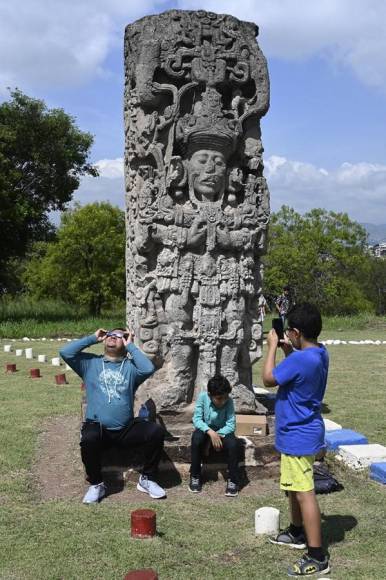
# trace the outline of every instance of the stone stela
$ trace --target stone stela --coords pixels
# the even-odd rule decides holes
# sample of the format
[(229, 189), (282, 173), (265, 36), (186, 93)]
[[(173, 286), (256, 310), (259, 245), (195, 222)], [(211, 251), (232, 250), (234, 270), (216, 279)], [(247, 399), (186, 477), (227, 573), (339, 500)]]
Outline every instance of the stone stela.
[(135, 330), (137, 343), (160, 369), (142, 388), (144, 396), (151, 396), (161, 412), (178, 412), (188, 407), (199, 390), (205, 389), (208, 379), (217, 372), (227, 377), (232, 387), (237, 412), (256, 412), (255, 396), (252, 390), (252, 364), (261, 356), (262, 328), (258, 320), (258, 300), (261, 293), (261, 255), (265, 252), (267, 227), (269, 219), (269, 194), (263, 171), (260, 119), (269, 108), (269, 81), (266, 61), (256, 41), (258, 29), (255, 24), (208, 12), (172, 10), (158, 15), (146, 17), (127, 26), (125, 34), (125, 174), (127, 221), (127, 323)]

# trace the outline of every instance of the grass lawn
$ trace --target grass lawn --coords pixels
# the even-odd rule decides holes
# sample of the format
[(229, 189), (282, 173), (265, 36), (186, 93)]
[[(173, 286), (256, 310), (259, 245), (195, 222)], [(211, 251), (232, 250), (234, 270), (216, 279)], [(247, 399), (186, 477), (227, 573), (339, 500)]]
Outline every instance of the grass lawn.
[[(283, 527), (288, 523), (285, 498), (276, 490), (254, 498), (243, 493), (236, 499), (214, 498), (170, 491), (166, 501), (119, 502), (107, 500), (96, 506), (83, 506), (78, 499), (43, 501), (38, 492), (33, 467), (36, 458), (38, 435), (44, 428), (45, 420), (51, 417), (78, 415), (80, 402), (80, 379), (71, 372), (67, 372), (70, 384), (64, 387), (54, 387), (54, 377), (59, 368), (3, 353), (4, 339), (0, 343), (0, 370), (8, 362), (16, 362), (19, 370), (14, 376), (0, 371), (0, 578), (24, 580), (121, 580), (129, 569), (154, 567), (162, 580), (247, 579), (277, 579), (286, 577), (286, 566), (299, 556), (299, 552), (268, 544), (266, 538), (254, 537), (254, 510), (266, 504), (281, 509)], [(386, 528), (384, 524), (386, 487), (369, 481), (366, 474), (354, 474), (337, 465), (333, 469), (346, 488), (341, 492), (319, 497), (323, 518), (323, 535), (331, 555), (332, 571), (328, 576), (335, 580), (386, 579)], [(327, 417), (367, 435), (370, 441), (386, 445), (386, 393), (385, 368), (386, 346), (339, 345), (330, 347), (331, 367), (326, 403)], [(150, 507), (157, 512), (158, 537), (152, 541), (130, 539), (130, 512), (139, 507)], [(32, 346), (36, 354), (44, 353), (51, 357), (56, 356), (61, 342), (12, 343), (14, 349)], [(350, 331), (360, 338), (385, 339), (386, 331), (372, 329), (373, 335), (355, 328)], [(39, 366), (44, 378), (34, 380), (29, 378), (29, 369)], [(260, 383), (261, 361), (255, 368), (255, 382)], [(325, 338), (339, 338), (333, 330)], [(343, 331), (341, 338), (349, 337)]]

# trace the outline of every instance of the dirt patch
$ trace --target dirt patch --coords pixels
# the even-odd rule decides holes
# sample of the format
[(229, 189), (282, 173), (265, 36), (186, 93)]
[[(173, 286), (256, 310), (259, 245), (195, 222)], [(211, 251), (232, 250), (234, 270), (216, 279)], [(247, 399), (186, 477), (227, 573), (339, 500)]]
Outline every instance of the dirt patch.
[[(80, 426), (79, 417), (55, 417), (46, 422), (39, 437), (38, 451), (33, 470), (33, 475), (37, 485), (38, 494), (41, 501), (60, 499), (75, 499), (79, 502), (87, 488), (79, 448), (79, 432)], [(109, 495), (104, 501), (122, 502), (126, 503), (144, 501), (144, 494), (136, 490), (138, 474), (136, 469), (124, 469), (114, 468), (106, 472), (106, 482)], [(187, 486), (189, 475), (189, 464), (174, 464), (170, 462), (170, 466), (164, 463), (158, 479), (159, 483), (166, 488), (169, 499), (180, 499), (194, 496), (189, 491)], [(276, 466), (257, 474), (248, 474), (248, 480), (241, 492), (241, 496), (255, 496), (278, 490), (278, 474)], [(224, 478), (225, 473), (218, 472), (204, 485), (202, 496), (210, 497), (212, 501), (233, 501), (224, 496), (225, 483)]]
[(34, 478), (37, 483), (39, 496), (43, 500), (71, 498), (78, 498), (82, 493), (85, 487), (84, 474), (79, 452), (79, 435), (80, 423), (78, 417), (59, 416), (48, 420), (44, 425), (39, 437), (37, 457), (34, 466)]

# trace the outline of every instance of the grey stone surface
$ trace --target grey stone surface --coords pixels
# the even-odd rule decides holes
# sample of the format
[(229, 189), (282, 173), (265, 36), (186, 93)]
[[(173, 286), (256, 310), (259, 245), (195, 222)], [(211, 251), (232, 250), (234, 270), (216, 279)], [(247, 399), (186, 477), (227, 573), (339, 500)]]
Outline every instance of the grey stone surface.
[(218, 371), (226, 376), (234, 388), (237, 409), (241, 412), (256, 411), (251, 366), (261, 355), (262, 329), (258, 319), (258, 299), (261, 293), (261, 272), (260, 257), (265, 251), (267, 226), (269, 219), (269, 194), (263, 171), (260, 119), (269, 108), (269, 82), (266, 61), (256, 41), (257, 27), (253, 23), (242, 22), (231, 16), (211, 13), (173, 10), (159, 15), (146, 17), (128, 26), (125, 35), (125, 167), (127, 226), (127, 323), (135, 330), (139, 346), (155, 361), (159, 368), (153, 378), (145, 383), (139, 396), (153, 398), (160, 412), (183, 410), (206, 385), (209, 377)]

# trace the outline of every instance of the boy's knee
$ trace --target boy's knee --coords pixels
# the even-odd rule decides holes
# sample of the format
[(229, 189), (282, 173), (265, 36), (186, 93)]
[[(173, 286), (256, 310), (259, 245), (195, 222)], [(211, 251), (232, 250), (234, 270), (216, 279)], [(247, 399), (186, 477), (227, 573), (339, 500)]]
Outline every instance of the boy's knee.
[(238, 447), (238, 441), (236, 437), (234, 436), (230, 436), (232, 437), (225, 437), (223, 441), (224, 447), (226, 447), (228, 449), (233, 451), (237, 449)]
[(101, 434), (101, 427), (99, 423), (91, 423), (85, 422), (82, 427), (81, 432), (80, 446), (98, 445), (100, 442), (102, 437)]
[(206, 437), (206, 435), (204, 432), (197, 429), (193, 432), (191, 440), (191, 445), (195, 447), (198, 447), (202, 445)]

